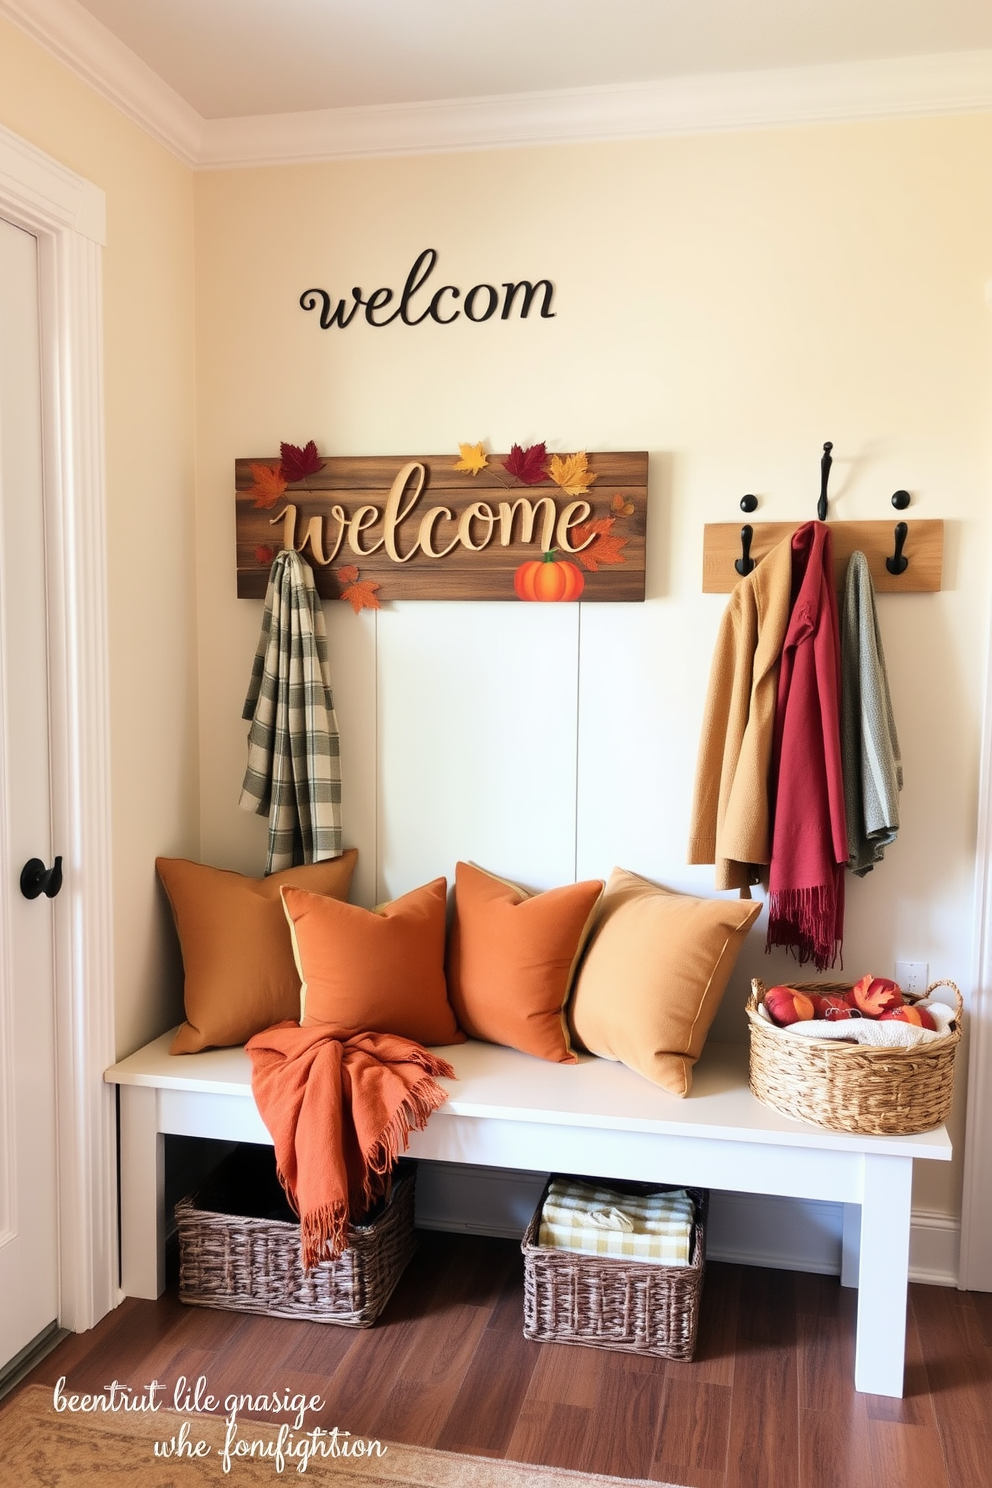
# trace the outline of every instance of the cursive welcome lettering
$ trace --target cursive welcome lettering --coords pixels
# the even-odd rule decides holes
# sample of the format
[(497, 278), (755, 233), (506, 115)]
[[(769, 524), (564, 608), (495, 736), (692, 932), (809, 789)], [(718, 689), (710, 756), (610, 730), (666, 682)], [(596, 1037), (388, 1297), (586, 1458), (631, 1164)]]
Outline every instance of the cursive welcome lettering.
[[(282, 548), (303, 552), (309, 547), (314, 564), (326, 568), (337, 556), (346, 537), (350, 552), (364, 558), (382, 549), (392, 562), (404, 565), (419, 551), (428, 559), (441, 559), (460, 546), (470, 552), (482, 552), (498, 534), (499, 546), (509, 547), (516, 537), (523, 544), (539, 542), (542, 553), (555, 548), (569, 554), (579, 553), (596, 539), (593, 532), (577, 543), (572, 541), (572, 531), (590, 518), (592, 508), (588, 500), (570, 500), (560, 512), (551, 494), (534, 500), (524, 496), (498, 502), (495, 507), (482, 499), (468, 504), (457, 519), (449, 507), (438, 505), (416, 513), (428, 477), (424, 463), (410, 460), (396, 474), (382, 508), (369, 504), (360, 505), (350, 516), (340, 503), (333, 503), (327, 516), (311, 514), (303, 532), (299, 534), (298, 507), (291, 503), (270, 520), (270, 525), (282, 524)], [(416, 523), (416, 536), (405, 552), (401, 530)], [(454, 535), (438, 534), (440, 524), (454, 524)]]
[[(412, 302), (424, 287), (436, 267), (438, 256), (436, 249), (427, 248), (418, 255), (408, 274), (395, 309), (390, 314), (383, 314), (396, 298), (392, 288), (383, 285), (364, 297), (361, 286), (352, 287), (350, 304), (344, 297), (336, 300), (326, 289), (315, 287), (305, 290), (298, 302), (304, 311), (319, 310), (320, 329), (345, 328), (352, 323), (359, 309), (364, 307), (366, 323), (376, 328), (388, 326), (398, 319), (405, 325), (418, 325), (429, 319), (440, 325), (451, 324), (463, 314), (474, 324), (486, 322), (495, 315), (501, 299), (498, 287), (487, 282), (476, 283), (464, 295), (456, 285), (443, 285), (430, 296), (426, 306), (417, 314), (411, 314)], [(554, 318), (556, 313), (553, 309), (554, 286), (548, 278), (536, 280), (501, 281), (503, 291), (500, 321), (508, 321), (516, 308), (520, 319), (527, 319), (532, 306), (540, 295), (539, 318)], [(442, 303), (449, 296), (451, 303)]]

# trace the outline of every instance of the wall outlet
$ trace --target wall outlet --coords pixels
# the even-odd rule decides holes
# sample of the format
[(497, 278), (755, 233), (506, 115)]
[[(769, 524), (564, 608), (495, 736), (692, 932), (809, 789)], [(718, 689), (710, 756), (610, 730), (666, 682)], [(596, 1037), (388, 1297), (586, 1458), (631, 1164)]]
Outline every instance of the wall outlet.
[(895, 980), (904, 992), (917, 995), (925, 993), (928, 983), (928, 963), (909, 961), (895, 961)]

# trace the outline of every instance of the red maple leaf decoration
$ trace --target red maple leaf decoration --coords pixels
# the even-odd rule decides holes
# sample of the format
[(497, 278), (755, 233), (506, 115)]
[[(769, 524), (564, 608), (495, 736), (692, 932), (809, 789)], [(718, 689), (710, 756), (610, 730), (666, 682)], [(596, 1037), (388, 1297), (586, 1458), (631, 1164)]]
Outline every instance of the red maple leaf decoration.
[(255, 554), (256, 562), (261, 566), (270, 566), (275, 558), (275, 549), (268, 545), (258, 545), (255, 549)]
[(282, 474), (287, 482), (297, 482), (322, 469), (324, 462), (320, 459), (315, 442), (311, 440), (303, 448), (283, 442), (280, 446)]
[(508, 459), (502, 463), (508, 473), (527, 485), (537, 484), (547, 476), (548, 466), (548, 457), (545, 441), (523, 449), (518, 443), (512, 446)]
[(600, 566), (622, 564), (626, 561), (621, 551), (629, 539), (611, 535), (615, 518), (601, 518), (580, 525), (573, 529), (575, 537), (579, 543), (585, 541), (590, 535), (594, 535), (594, 541), (576, 555), (579, 561), (587, 571), (597, 572)]

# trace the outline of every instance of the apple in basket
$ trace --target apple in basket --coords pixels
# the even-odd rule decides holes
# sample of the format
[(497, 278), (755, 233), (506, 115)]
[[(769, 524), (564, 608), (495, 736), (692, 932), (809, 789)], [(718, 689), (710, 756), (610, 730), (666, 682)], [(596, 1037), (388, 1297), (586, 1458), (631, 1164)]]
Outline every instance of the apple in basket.
[(880, 1014), (878, 1021), (897, 1021), (925, 1028), (931, 1031), (937, 1031), (937, 1023), (927, 1008), (913, 1005), (903, 1005), (886, 1011)]
[(764, 1004), (770, 1016), (780, 1026), (786, 1026), (799, 1021), (805, 1021), (813, 1019), (815, 1012), (813, 1000), (808, 995), (788, 986), (779, 985), (771, 988), (765, 993)]
[(826, 1021), (842, 1021), (861, 1018), (863, 1015), (859, 1009), (853, 1005), (845, 993), (829, 993), (827, 994), (814, 994), (813, 999), (816, 1018)]
[(903, 997), (900, 987), (892, 980), (867, 974), (852, 987), (850, 996), (853, 1003), (864, 1016), (875, 1018), (903, 1005)]

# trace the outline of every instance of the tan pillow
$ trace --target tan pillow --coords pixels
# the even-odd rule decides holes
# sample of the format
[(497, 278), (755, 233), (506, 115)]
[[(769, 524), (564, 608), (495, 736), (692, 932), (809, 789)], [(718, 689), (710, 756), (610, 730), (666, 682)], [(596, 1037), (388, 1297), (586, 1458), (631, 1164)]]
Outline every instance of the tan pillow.
[(462, 861), (456, 865), (455, 915), (449, 935), (447, 961), (448, 993), (460, 1025), (473, 1037), (515, 1048), (550, 1061), (572, 1063), (577, 1061), (569, 1042), (564, 1009), (576, 965), (603, 890), (602, 881), (586, 881), (534, 894)]
[(302, 982), (300, 1016), (303, 1026), (325, 1025), (341, 1034), (371, 1031), (397, 1034), (427, 1046), (464, 1042), (447, 999), (444, 962), (447, 880), (442, 877), (372, 911), (288, 886), (281, 895), (291, 929), (297, 965)]
[(698, 1058), (745, 937), (762, 906), (759, 901), (696, 898), (660, 887), (617, 867), (610, 876), (588, 948), (577, 977), (569, 1013), (572, 1036), (581, 1047), (603, 1057), (624, 1063), (679, 1097), (689, 1094), (693, 1066)]
[(239, 1045), (256, 1033), (283, 1020), (299, 1018), (300, 981), (294, 961), (292, 941), (279, 894), (282, 885), (293, 885), (340, 900), (347, 899), (358, 853), (351, 848), (338, 857), (256, 879), (182, 859), (157, 858), (156, 867), (170, 901), (182, 950), (185, 978), (184, 997), (186, 1020), (178, 1029), (170, 1050), (172, 1054), (194, 1053), (205, 1048)]

